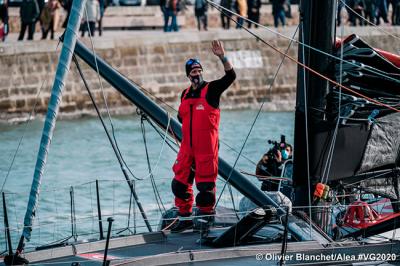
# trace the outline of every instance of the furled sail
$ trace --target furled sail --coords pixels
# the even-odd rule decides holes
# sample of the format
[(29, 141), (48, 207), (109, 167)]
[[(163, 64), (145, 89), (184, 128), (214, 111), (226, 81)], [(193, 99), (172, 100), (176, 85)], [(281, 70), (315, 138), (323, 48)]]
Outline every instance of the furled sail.
[(23, 234), (21, 238), (23, 241), (23, 237), (29, 241), (30, 239), (32, 228), (32, 224), (38, 204), (38, 196), (40, 192), (41, 180), (45, 167), (48, 153), (52, 138), (60, 103), (61, 103), (62, 93), (69, 70), (80, 24), (86, 0), (74, 0), (72, 7), (68, 25), (64, 37), (64, 41), (59, 60), (53, 85), (50, 99), (46, 116), (36, 163), (31, 188), (27, 209), (24, 220), (24, 225)]

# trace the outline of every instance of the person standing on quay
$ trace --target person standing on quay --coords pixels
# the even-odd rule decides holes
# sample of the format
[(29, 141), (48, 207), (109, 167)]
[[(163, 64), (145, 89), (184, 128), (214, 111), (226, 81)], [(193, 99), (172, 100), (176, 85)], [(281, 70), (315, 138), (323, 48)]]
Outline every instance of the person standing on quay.
[(96, 24), (99, 21), (100, 17), (100, 8), (98, 0), (87, 0), (85, 8), (86, 10), (83, 15), (82, 23), (82, 30), (81, 35), (83, 38), (87, 29), (89, 32), (89, 36), (94, 36), (95, 32)]
[(40, 13), (38, 4), (36, 0), (23, 0), (20, 7), (20, 8), (21, 30), (18, 39), (19, 41), (23, 40), (25, 33), (25, 32), (28, 27), (28, 40), (33, 40), (36, 22), (38, 17), (39, 17)]
[(206, 32), (207, 30), (207, 18), (208, 20), (207, 13), (207, 8), (208, 8), (206, 0), (195, 0), (194, 8), (194, 12), (197, 19), (198, 30), (200, 31), (201, 29), (201, 23), (203, 24), (203, 28)]
[(220, 98), (223, 92), (232, 84), (236, 77), (236, 75), (231, 64), (225, 55), (225, 51), (220, 41), (212, 41), (212, 51), (221, 61), (224, 67), (225, 75), (220, 79), (209, 82), (203, 80), (203, 68), (198, 59), (189, 59), (185, 65), (186, 74), (190, 82), (190, 86), (181, 93), (181, 102), (178, 113), (178, 118), (182, 123), (182, 142), (175, 162), (172, 169), (175, 175), (171, 185), (172, 191), (175, 196), (175, 204), (178, 209), (178, 215), (180, 218), (171, 229), (171, 233), (177, 233), (193, 227), (193, 221), (183, 218), (191, 216), (194, 199), (192, 186), (194, 181), (199, 192), (196, 198), (196, 205), (198, 212), (195, 216), (202, 216), (208, 223), (202, 227), (196, 226), (203, 233), (208, 231), (209, 226), (213, 223), (215, 211), (214, 209), (216, 186), (216, 180), (218, 172), (218, 143), (220, 112), (219, 107)]
[(42, 39), (46, 39), (49, 31), (51, 35), (50, 39), (54, 39), (54, 32), (56, 31), (59, 21), (59, 10), (61, 7), (60, 1), (56, 0), (49, 0), (45, 5), (43, 9), (42, 10), (40, 18), (43, 32)]
[(285, 26), (285, 11), (284, 6), (286, 2), (286, 0), (272, 0), (272, 12), (274, 20), (274, 26), (277, 28), (279, 25), (279, 21), (281, 22), (282, 26)]
[(237, 24), (236, 29), (238, 29), (242, 28), (244, 21), (244, 19), (247, 15), (248, 11), (247, 0), (236, 0), (237, 7), (237, 11), (240, 16), (239, 16), (237, 20)]
[[(261, 0), (247, 0), (248, 10), (248, 19), (257, 23), (259, 23), (260, 16)], [(248, 24), (248, 28), (251, 28), (252, 23), (249, 20)], [(258, 28), (258, 24), (254, 24), (255, 28)]]
[[(180, 0), (167, 0), (166, 3), (168, 15), (167, 20), (167, 32), (176, 31), (176, 32), (179, 31), (179, 27), (177, 23), (177, 15), (180, 10), (179, 11)], [(171, 17), (171, 24), (169, 25), (168, 26), (169, 17)]]
[[(220, 14), (222, 26), (223, 29), (229, 29), (230, 27), (230, 23), (231, 13), (225, 10), (222, 10), (221, 14)], [(221, 6), (230, 11), (232, 11), (232, 1), (236, 1), (234, 0), (221, 0)]]

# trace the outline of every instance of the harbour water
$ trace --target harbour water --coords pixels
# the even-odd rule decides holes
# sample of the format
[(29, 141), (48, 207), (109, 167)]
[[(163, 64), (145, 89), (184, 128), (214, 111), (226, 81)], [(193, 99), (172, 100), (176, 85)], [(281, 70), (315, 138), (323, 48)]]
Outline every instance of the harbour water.
[[(130, 207), (130, 193), (118, 163), (99, 121), (97, 118), (82, 118), (75, 120), (62, 120), (57, 123), (42, 183), (42, 191), (31, 240), (27, 247), (46, 244), (75, 236), (78, 240), (98, 238), (99, 234), (96, 200), (96, 190), (95, 179), (99, 180), (101, 208), (103, 221), (112, 216), (115, 220), (113, 235), (126, 228), (130, 228), (119, 234), (127, 234), (131, 232), (143, 232), (147, 230), (135, 204)], [(162, 208), (172, 208), (173, 198), (170, 187), (170, 182), (173, 177), (171, 167), (177, 154), (165, 144), (162, 137), (145, 121), (146, 140), (154, 181), (162, 202), (157, 203), (147, 163), (142, 131), (140, 125), (140, 117), (133, 115), (112, 117), (117, 142), (124, 159), (134, 176), (141, 179), (133, 182), (139, 198), (154, 230), (156, 230)], [(20, 234), (30, 189), (43, 123), (39, 118), (27, 124), (11, 125), (0, 125), (0, 180), (6, 194), (6, 201), (14, 247)], [(256, 122), (248, 140), (236, 165), (235, 169), (253, 173), (259, 158), (271, 147), (266, 143), (269, 139), (279, 141), (281, 133), (285, 135), (289, 143), (293, 143), (294, 113), (288, 112), (262, 112)], [(222, 111), (220, 130), (220, 156), (233, 166), (257, 113), (254, 109), (240, 111)], [(233, 204), (237, 206), (241, 195), (233, 189), (233, 203), (229, 190), (225, 189), (220, 201), (219, 205), (232, 208)], [(219, 196), (225, 181), (220, 178), (217, 185), (217, 198)], [(0, 252), (6, 249), (4, 235), (0, 233)], [(1, 207), (0, 220), (0, 232), (4, 231), (3, 212)], [(19, 143), (19, 148), (9, 173), (10, 166)], [(258, 181), (252, 176), (247, 177), (258, 185)], [(105, 231), (106, 226), (105, 221), (103, 225)]]

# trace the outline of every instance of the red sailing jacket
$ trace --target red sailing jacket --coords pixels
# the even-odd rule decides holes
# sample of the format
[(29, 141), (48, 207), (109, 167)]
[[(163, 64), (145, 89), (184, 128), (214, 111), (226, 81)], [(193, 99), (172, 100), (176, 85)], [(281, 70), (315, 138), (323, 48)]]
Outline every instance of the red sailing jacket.
[(215, 108), (208, 104), (206, 98), (209, 84), (206, 84), (202, 90), (199, 98), (190, 98), (186, 99), (186, 96), (189, 91), (189, 88), (185, 91), (179, 110), (179, 115), (182, 119), (182, 145), (191, 150), (195, 156), (199, 154), (204, 155), (209, 155), (218, 156), (218, 140), (219, 130), (220, 112), (219, 108)]

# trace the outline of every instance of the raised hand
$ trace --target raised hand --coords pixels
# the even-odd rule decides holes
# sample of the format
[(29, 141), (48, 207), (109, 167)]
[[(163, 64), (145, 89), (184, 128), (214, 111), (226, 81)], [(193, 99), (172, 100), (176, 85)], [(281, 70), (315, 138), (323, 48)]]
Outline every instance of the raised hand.
[(225, 51), (223, 47), (223, 45), (220, 41), (216, 40), (212, 41), (212, 50), (214, 54), (215, 55), (221, 58), (222, 57), (224, 57), (225, 53)]

